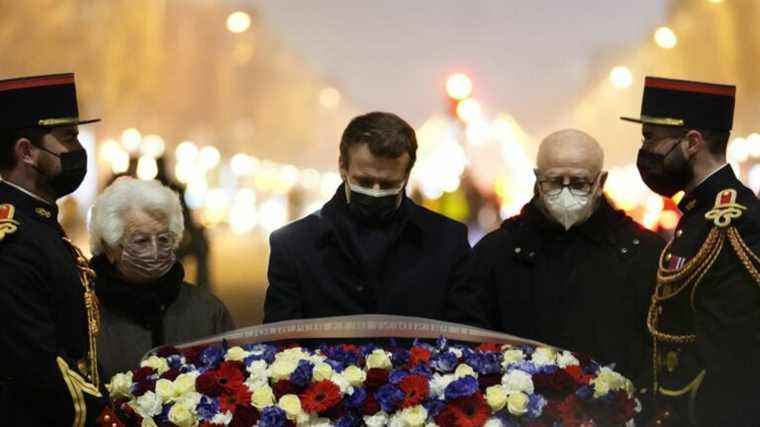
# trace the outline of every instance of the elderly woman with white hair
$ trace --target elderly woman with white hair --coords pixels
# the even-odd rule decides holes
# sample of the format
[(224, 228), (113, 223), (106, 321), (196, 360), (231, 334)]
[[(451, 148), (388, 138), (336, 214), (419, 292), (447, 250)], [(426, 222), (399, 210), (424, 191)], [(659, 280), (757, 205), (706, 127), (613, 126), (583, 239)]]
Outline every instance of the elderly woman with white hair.
[(156, 181), (147, 181), (121, 177), (98, 196), (92, 209), (90, 222), (91, 264), (97, 275), (95, 289), (101, 304), (102, 327), (98, 340), (99, 361), (105, 375), (109, 378), (116, 373), (135, 368), (146, 351), (157, 346), (175, 344), (227, 331), (234, 327), (228, 311), (221, 301), (206, 291), (185, 282), (183, 265), (174, 256), (184, 231), (184, 222), (178, 194)]

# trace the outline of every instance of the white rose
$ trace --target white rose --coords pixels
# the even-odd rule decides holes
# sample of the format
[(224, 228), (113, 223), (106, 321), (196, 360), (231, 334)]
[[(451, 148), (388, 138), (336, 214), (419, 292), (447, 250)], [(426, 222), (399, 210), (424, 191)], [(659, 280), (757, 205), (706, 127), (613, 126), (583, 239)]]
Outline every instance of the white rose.
[(436, 372), (431, 379), (429, 384), (430, 390), (430, 394), (435, 397), (440, 399), (444, 396), (444, 392), (446, 387), (457, 378), (452, 374), (441, 375)]
[(342, 371), (342, 375), (353, 387), (361, 387), (366, 379), (366, 373), (361, 369), (354, 365), (351, 365)]
[(144, 418), (149, 418), (161, 413), (162, 407), (162, 401), (154, 392), (149, 391), (128, 404), (133, 408), (133, 410), (139, 415)]
[(431, 421), (432, 422), (428, 422), (425, 426), (426, 427), (439, 427), (435, 422)]
[(405, 426), (412, 427), (420, 427), (424, 425), (428, 415), (427, 411), (424, 407), (420, 405), (416, 405), (408, 408), (403, 409), (399, 414), (401, 419)]
[(313, 418), (315, 419), (311, 419), (304, 423), (299, 423), (299, 426), (306, 427), (331, 427), (334, 425), (329, 418)]
[(521, 362), (525, 360), (525, 355), (522, 350), (513, 348), (507, 350), (503, 352), (503, 357), (502, 368), (506, 368), (509, 364)]
[(508, 395), (507, 400), (507, 407), (509, 412), (514, 415), (520, 416), (526, 413), (529, 401), (529, 398), (527, 394), (520, 392), (515, 392)]
[(493, 412), (497, 412), (504, 408), (507, 402), (507, 393), (503, 386), (496, 385), (487, 388), (486, 393), (486, 399)]
[(281, 359), (279, 360), (275, 360), (273, 364), (270, 366), (269, 371), (272, 378), (276, 381), (284, 379), (288, 379), (290, 375), (294, 372), (298, 365), (297, 361), (290, 359)]
[(260, 410), (266, 407), (274, 404), (275, 397), (271, 388), (269, 385), (264, 385), (257, 388), (252, 391), (251, 402), (253, 406)]
[(175, 395), (175, 388), (173, 382), (167, 379), (159, 379), (155, 385), (155, 392), (161, 400), (165, 403), (170, 401), (174, 399)]
[(503, 423), (497, 418), (490, 418), (484, 425), (484, 427), (503, 427)]
[(130, 371), (126, 373), (120, 373), (116, 374), (106, 386), (112, 399), (123, 397), (131, 397), (130, 390), (133, 384), (133, 373)]
[(303, 411), (299, 397), (294, 394), (286, 394), (279, 399), (278, 406), (286, 412), (287, 418), (300, 424), (308, 420), (309, 416)]
[(183, 405), (175, 404), (170, 410), (168, 416), (170, 421), (179, 427), (189, 427), (193, 426), (196, 422), (195, 416), (189, 408)]
[(454, 347), (450, 347), (448, 351), (449, 352), (453, 354), (458, 358), (461, 358), (463, 355), (463, 351), (459, 348)]
[(275, 355), (275, 360), (286, 360), (291, 361), (297, 363), (299, 360), (304, 359), (308, 360), (310, 357), (310, 353), (304, 352), (302, 348), (298, 347), (295, 347), (284, 350), (280, 352)]
[(592, 383), (594, 387), (594, 397), (599, 398), (605, 395), (610, 391), (610, 384), (602, 379), (599, 380), (592, 380), (591, 384)]
[(353, 386), (349, 382), (343, 375), (338, 373), (334, 373), (330, 380), (334, 383), (339, 387), (342, 394), (349, 394), (349, 395), (353, 394)]
[(531, 395), (534, 391), (534, 386), (531, 375), (523, 371), (514, 368), (502, 377), (502, 383), (507, 393), (516, 392), (523, 392)]
[(251, 354), (251, 353), (238, 346), (236, 346), (229, 349), (228, 350), (225, 356), (225, 361), (242, 361)]
[(570, 351), (564, 351), (557, 356), (557, 364), (560, 368), (564, 368), (568, 366), (573, 366), (580, 365), (579, 361)]
[(328, 364), (324, 363), (316, 364), (312, 372), (313, 381), (317, 382), (330, 379), (333, 375), (333, 371), (332, 367)]
[(222, 413), (218, 413), (210, 420), (211, 424), (215, 424), (228, 425), (232, 420), (233, 416), (231, 412), (227, 411), (226, 411)]
[(140, 367), (149, 367), (157, 371), (158, 374), (160, 375), (169, 370), (168, 362), (165, 358), (161, 358), (154, 355), (145, 360), (140, 363)]
[(183, 395), (195, 391), (195, 384), (198, 374), (194, 372), (181, 374), (173, 381), (177, 395)]
[(538, 347), (534, 352), (531, 357), (532, 362), (537, 366), (552, 365), (556, 363), (556, 352), (554, 349), (546, 347)]
[(456, 369), (454, 373), (454, 374), (457, 379), (462, 378), (466, 376), (471, 376), (477, 379), (478, 378), (478, 374), (468, 365), (464, 364), (459, 364)]
[(141, 422), (141, 427), (157, 427), (157, 425), (153, 419), (151, 418), (143, 418)]
[(366, 365), (368, 369), (376, 368), (383, 369), (392, 369), (392, 363), (388, 353), (381, 349), (375, 349), (366, 359)]
[(192, 391), (182, 395), (181, 397), (175, 399), (176, 404), (180, 404), (185, 406), (189, 408), (195, 408), (199, 404), (203, 397), (201, 394), (194, 391)]
[(384, 412), (381, 411), (371, 416), (363, 416), (364, 424), (368, 427), (382, 427), (387, 425), (389, 420), (388, 415)]
[(608, 367), (602, 367), (595, 378), (590, 382), (594, 385), (595, 391), (594, 396), (599, 397), (608, 393), (609, 391), (624, 390), (630, 395), (633, 391), (633, 385), (624, 377)]

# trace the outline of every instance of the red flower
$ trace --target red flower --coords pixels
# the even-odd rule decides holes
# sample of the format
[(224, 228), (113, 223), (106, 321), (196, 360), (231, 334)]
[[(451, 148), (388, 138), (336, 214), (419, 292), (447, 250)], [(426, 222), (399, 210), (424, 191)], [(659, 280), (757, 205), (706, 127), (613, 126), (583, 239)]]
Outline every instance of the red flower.
[(239, 406), (250, 406), (251, 402), (251, 393), (247, 386), (241, 383), (233, 387), (225, 388), (219, 399), (221, 412), (228, 411), (235, 414)]
[(260, 415), (258, 410), (249, 404), (244, 405), (239, 405), (234, 412), (233, 417), (229, 425), (231, 427), (252, 427), (259, 421)]
[(150, 376), (155, 374), (156, 372), (154, 369), (146, 366), (147, 367), (142, 367), (133, 371), (133, 382), (137, 383), (141, 382), (145, 380)]
[(480, 375), (478, 378), (479, 387), (481, 390), (485, 390), (489, 387), (500, 384), (503, 377), (499, 374), (487, 374), (485, 375)]
[(244, 381), (244, 377), (242, 369), (243, 365), (239, 362), (222, 362), (217, 371), (219, 385), (225, 388), (235, 387)]
[(329, 380), (324, 380), (313, 384), (300, 396), (302, 407), (305, 412), (314, 413), (318, 413), (323, 412), (339, 403), (341, 400), (340, 390), (338, 386)]
[(585, 374), (580, 366), (575, 365), (564, 368), (567, 373), (579, 384), (589, 384), (592, 378), (592, 375)]
[(422, 403), (429, 393), (429, 384), (427, 379), (420, 375), (408, 375), (401, 380), (398, 387), (406, 394), (401, 404), (401, 407), (406, 408)]
[(476, 349), (482, 352), (500, 352), (501, 350), (501, 346), (500, 344), (492, 343), (481, 343)]
[(442, 427), (482, 427), (492, 414), (480, 391), (470, 396), (454, 399), (434, 418), (437, 424)]
[(272, 386), (273, 392), (278, 401), (283, 395), (290, 394), (296, 394), (301, 393), (302, 389), (294, 384), (294, 383), (288, 380), (283, 379), (278, 381)]
[(381, 410), (380, 406), (376, 399), (372, 393), (368, 393), (367, 397), (362, 407), (362, 414), (370, 416), (375, 414)]
[(174, 368), (170, 369), (160, 376), (161, 379), (166, 379), (172, 381), (174, 381), (181, 373), (178, 369)]
[(389, 372), (386, 370), (378, 368), (372, 368), (367, 371), (365, 382), (365, 385), (368, 390), (372, 391), (377, 389), (384, 385), (388, 382)]
[(137, 384), (137, 385), (133, 393), (134, 396), (137, 397), (144, 395), (148, 391), (154, 392), (155, 390), (156, 380), (151, 379), (145, 380)]
[(410, 367), (414, 367), (421, 363), (427, 364), (431, 356), (431, 352), (423, 348), (419, 347), (412, 347), (410, 351), (410, 355), (409, 364)]
[(185, 358), (187, 363), (190, 364), (197, 365), (199, 362), (201, 354), (205, 347), (201, 346), (194, 346), (196, 347), (191, 347), (183, 350), (182, 353)]
[(342, 344), (342, 346), (341, 346), (343, 351), (353, 353), (357, 352), (359, 349), (359, 347), (355, 345), (349, 344)]
[(218, 379), (219, 379), (217, 372), (212, 370), (213, 371), (207, 371), (197, 377), (195, 385), (198, 392), (204, 395), (211, 397), (217, 397), (221, 394), (223, 387), (219, 383)]
[(533, 382), (535, 387), (538, 392), (550, 396), (563, 396), (568, 394), (574, 392), (577, 387), (575, 379), (568, 373), (564, 370), (560, 369), (551, 374), (543, 373), (538, 373), (533, 375)]
[(579, 427), (588, 421), (588, 417), (585, 413), (583, 406), (583, 402), (574, 394), (569, 394), (562, 402), (557, 405), (556, 409), (558, 413), (558, 417), (564, 427)]

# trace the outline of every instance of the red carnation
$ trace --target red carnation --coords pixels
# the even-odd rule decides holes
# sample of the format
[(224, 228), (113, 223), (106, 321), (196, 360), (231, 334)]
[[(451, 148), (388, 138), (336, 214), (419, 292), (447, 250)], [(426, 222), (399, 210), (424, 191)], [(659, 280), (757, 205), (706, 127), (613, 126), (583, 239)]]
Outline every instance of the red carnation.
[(133, 382), (139, 383), (145, 380), (150, 376), (155, 374), (156, 372), (154, 369), (146, 366), (147, 367), (142, 367), (133, 371)]
[(252, 427), (259, 421), (260, 415), (258, 410), (250, 405), (246, 404), (237, 406), (232, 419), (229, 425), (231, 427)]
[(195, 385), (198, 392), (204, 395), (211, 397), (217, 397), (221, 394), (223, 387), (219, 383), (218, 379), (219, 379), (216, 371), (207, 371), (197, 377)]
[(324, 417), (328, 418), (333, 421), (337, 421), (341, 418), (348, 414), (349, 410), (341, 401), (340, 403), (336, 405), (321, 413), (320, 415)]
[(377, 368), (372, 368), (367, 371), (365, 382), (365, 385), (367, 389), (371, 391), (379, 388), (383, 385), (385, 385), (388, 381), (389, 374), (388, 370)]
[(359, 350), (358, 346), (350, 344), (342, 344), (341, 348), (342, 348), (343, 351), (353, 353), (357, 352)]
[(241, 383), (239, 383), (232, 387), (225, 388), (219, 399), (221, 412), (228, 411), (235, 414), (239, 406), (250, 406), (251, 400), (251, 393), (247, 386)]
[(429, 384), (427, 379), (420, 375), (409, 375), (400, 380), (399, 387), (405, 394), (404, 399), (401, 404), (401, 407), (406, 408), (422, 403), (429, 393)]
[(410, 367), (414, 367), (421, 363), (427, 364), (431, 356), (431, 352), (429, 350), (419, 347), (412, 347), (410, 351), (410, 355), (409, 364)]
[(313, 384), (306, 390), (300, 396), (302, 407), (305, 412), (312, 413), (318, 413), (323, 412), (339, 403), (341, 400), (340, 390), (338, 386), (329, 380), (324, 380)]
[(191, 347), (183, 350), (182, 352), (188, 364), (198, 365), (204, 347), (200, 346), (194, 346), (196, 347)]
[(138, 397), (143, 395), (149, 391), (154, 392), (155, 390), (156, 380), (152, 379), (148, 379), (138, 383), (133, 393), (134, 397)]
[(593, 375), (585, 374), (580, 366), (575, 365), (571, 366), (565, 367), (565, 371), (579, 384), (589, 384)]
[(501, 346), (500, 344), (492, 343), (481, 343), (476, 349), (482, 352), (500, 352), (501, 350)]
[(579, 427), (585, 422), (587, 417), (583, 409), (583, 402), (574, 394), (569, 394), (562, 402), (557, 405), (556, 409), (558, 412), (558, 417), (564, 427)]
[(585, 366), (589, 365), (592, 361), (592, 360), (591, 356), (586, 353), (582, 353), (572, 352), (573, 356), (578, 360), (581, 366)]
[(492, 414), (480, 391), (470, 396), (454, 399), (434, 418), (437, 424), (442, 427), (482, 427)]
[(575, 391), (577, 387), (575, 379), (565, 371), (560, 369), (550, 374), (546, 373), (538, 373), (533, 375), (533, 382), (536, 389), (539, 393), (543, 393), (549, 396), (566, 395)]
[(362, 414), (369, 416), (373, 415), (380, 411), (380, 406), (373, 394), (369, 393), (362, 407)]
[(481, 390), (485, 390), (489, 387), (496, 385), (501, 384), (502, 376), (499, 374), (487, 374), (485, 375), (480, 375), (478, 378), (479, 387)]
[(160, 376), (161, 379), (166, 379), (172, 381), (174, 381), (181, 373), (178, 369), (174, 368), (170, 369)]
[(282, 396), (288, 394), (299, 394), (302, 390), (302, 389), (289, 380), (283, 380), (285, 379), (277, 381), (272, 387), (273, 393), (278, 401)]

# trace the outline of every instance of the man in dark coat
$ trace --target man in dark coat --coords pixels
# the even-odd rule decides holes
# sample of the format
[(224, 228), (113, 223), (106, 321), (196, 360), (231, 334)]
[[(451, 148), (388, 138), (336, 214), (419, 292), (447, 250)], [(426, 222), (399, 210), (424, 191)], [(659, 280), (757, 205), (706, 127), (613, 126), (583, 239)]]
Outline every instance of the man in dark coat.
[(415, 316), (468, 323), (478, 325), (483, 323), (474, 293), (468, 288), (467, 275), (471, 253), (465, 226), (417, 205), (405, 195), (405, 189), (416, 155), (417, 144), (414, 130), (395, 114), (375, 112), (353, 118), (341, 138), (339, 166), (343, 181), (330, 201), (319, 211), (274, 232), (270, 238), (271, 250), (268, 274), (269, 283), (265, 303), (265, 322), (329, 316), (376, 313)]
[(646, 77), (640, 118), (626, 120), (642, 123), (643, 144), (638, 156), (637, 164), (643, 180), (654, 191), (668, 198), (683, 189), (686, 193), (678, 206), (683, 213), (673, 237), (660, 258), (656, 288), (649, 314), (648, 327), (654, 341), (655, 395), (659, 405), (659, 425), (738, 426), (760, 426), (757, 406), (760, 395), (760, 231), (760, 203), (752, 191), (743, 185), (726, 162), (726, 149), (732, 127), (735, 95), (735, 86)]
[(638, 383), (645, 382), (649, 349), (645, 320), (649, 298), (655, 282), (656, 259), (664, 244), (657, 235), (644, 229), (624, 213), (612, 207), (602, 192), (607, 173), (603, 171), (603, 152), (595, 140), (584, 132), (566, 129), (550, 135), (542, 143), (538, 152), (536, 195), (523, 209), (520, 214), (505, 221), (500, 228), (484, 237), (475, 247), (474, 282), (482, 289), (489, 322), (493, 329), (588, 354), (603, 364), (615, 363), (616, 370)]
[(79, 120), (73, 73), (0, 81), (0, 253), (0, 345), (3, 349), (3, 361), (0, 365), (0, 424), (10, 426), (73, 426), (93, 425), (104, 405), (99, 383), (95, 337), (99, 331), (98, 308), (86, 260), (67, 238), (59, 222), (56, 200), (74, 191), (81, 184), (86, 172), (86, 153), (77, 139), (77, 125), (90, 122)]

